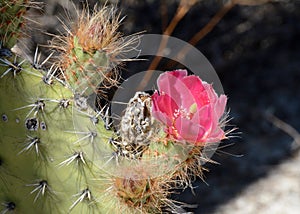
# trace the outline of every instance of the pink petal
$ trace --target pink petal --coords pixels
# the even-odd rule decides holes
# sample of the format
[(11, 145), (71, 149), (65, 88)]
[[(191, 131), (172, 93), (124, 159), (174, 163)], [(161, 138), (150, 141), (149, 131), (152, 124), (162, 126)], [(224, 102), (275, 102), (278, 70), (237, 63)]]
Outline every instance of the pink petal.
[(191, 120), (193, 123), (198, 124), (204, 128), (206, 132), (210, 132), (211, 129), (213, 124), (213, 111), (211, 106), (209, 105), (205, 105), (207, 106), (204, 106), (200, 109), (194, 114)]
[(171, 98), (167, 95), (159, 95), (156, 91), (152, 96), (152, 111), (155, 112), (159, 111), (160, 112), (165, 113), (168, 117), (172, 118), (174, 117), (174, 113), (177, 108), (178, 110), (178, 107), (176, 103), (174, 102), (172, 98)]
[(212, 84), (209, 84), (205, 82), (204, 81), (203, 86), (204, 86), (208, 96), (211, 103), (215, 103), (217, 101), (218, 97), (215, 91), (212, 86)]
[(170, 74), (179, 79), (181, 79), (185, 77), (186, 75), (187, 77), (187, 70), (183, 69), (177, 69), (177, 70), (166, 72), (164, 72)]
[(177, 130), (179, 135), (186, 141), (191, 143), (195, 143), (199, 141), (203, 136), (205, 132), (204, 128), (197, 124), (196, 124), (189, 120), (185, 118), (178, 118), (175, 123), (175, 126)]
[(213, 143), (218, 142), (226, 138), (224, 131), (219, 127), (218, 128), (214, 130), (214, 132), (209, 135), (205, 141), (205, 142), (209, 143)]
[(209, 103), (210, 103), (210, 101), (205, 87), (204, 87), (200, 78), (196, 76), (193, 75), (185, 77), (182, 81), (184, 81), (183, 82), (189, 90), (193, 97), (194, 104), (195, 103), (197, 103), (198, 107), (200, 107)]
[(181, 82), (182, 81), (178, 78), (168, 73), (164, 73), (160, 75), (157, 82), (160, 95), (167, 95), (173, 99), (178, 106), (182, 105), (181, 104), (181, 99), (180, 92), (176, 90), (177, 89), (173, 86), (180, 84)]
[[(155, 118), (163, 123), (167, 126), (165, 131), (175, 139), (182, 140), (199, 145), (200, 143), (211, 142), (217, 142), (225, 138), (225, 133), (220, 127), (219, 121), (224, 112), (227, 101), (227, 97), (224, 95), (218, 96), (211, 85), (203, 81), (198, 77), (193, 75), (187, 76), (187, 70), (175, 70), (170, 72), (166, 72), (160, 75), (157, 82), (160, 94), (156, 91), (152, 96), (152, 113)], [(176, 115), (180, 117), (175, 118), (175, 113), (178, 109), (183, 114)]]
[(207, 138), (205, 142), (217, 142), (225, 138), (225, 134), (223, 130), (221, 129), (219, 120), (220, 118), (218, 114), (214, 111), (211, 118), (212, 122), (212, 126), (210, 131), (206, 137)]
[(157, 111), (153, 111), (155, 112), (152, 112), (152, 116), (156, 119), (161, 122), (165, 125), (168, 126), (172, 126), (172, 120), (169, 116), (162, 112)]
[(196, 101), (192, 93), (192, 92), (186, 84), (184, 84), (183, 79), (186, 78), (187, 72), (186, 70), (176, 70), (176, 71), (164, 73), (159, 76), (158, 81), (158, 87), (161, 94), (165, 94), (172, 98), (174, 100), (178, 107), (184, 108), (187, 109), (194, 103), (196, 103)]
[(215, 107), (215, 112), (217, 116), (218, 120), (224, 113), (227, 101), (227, 96), (225, 95), (221, 95), (218, 99), (216, 103), (214, 109)]

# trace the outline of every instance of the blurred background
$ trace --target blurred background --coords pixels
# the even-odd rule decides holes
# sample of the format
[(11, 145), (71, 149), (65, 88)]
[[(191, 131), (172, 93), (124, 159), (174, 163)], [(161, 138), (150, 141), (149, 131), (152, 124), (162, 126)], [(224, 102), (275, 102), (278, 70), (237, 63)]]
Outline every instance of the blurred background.
[[(219, 150), (212, 158), (217, 164), (206, 164), (203, 180), (199, 179), (193, 183), (194, 190), (187, 189), (171, 196), (176, 200), (196, 206), (190, 206), (185, 210), (199, 214), (224, 213), (249, 213), (296, 214), (300, 213), (300, 134), (300, 64), (300, 0), (240, 0), (234, 1), (215, 0), (123, 0), (121, 1), (107, 1), (107, 4), (115, 4), (121, 9), (121, 13), (125, 18), (120, 30), (126, 35), (143, 32), (170, 35), (191, 43), (203, 53), (211, 63), (218, 74), (223, 86), (225, 93), (229, 97), (228, 106), (232, 120), (228, 124), (239, 129), (232, 133), (230, 138), (222, 143)], [(43, 12), (34, 11), (41, 17), (39, 21), (47, 33), (56, 33), (64, 31), (57, 17), (73, 16), (74, 8), (70, 0), (44, 0)], [(150, 68), (161, 70), (170, 70), (181, 67), (163, 58), (158, 64), (153, 64), (153, 57), (146, 61), (128, 63), (124, 70), (132, 73)], [(32, 47), (31, 55), (35, 53), (35, 43), (43, 43), (50, 37), (38, 32), (28, 42)], [(88, 1), (74, 1), (75, 5), (80, 7)], [(100, 1), (89, 0), (91, 8)]]

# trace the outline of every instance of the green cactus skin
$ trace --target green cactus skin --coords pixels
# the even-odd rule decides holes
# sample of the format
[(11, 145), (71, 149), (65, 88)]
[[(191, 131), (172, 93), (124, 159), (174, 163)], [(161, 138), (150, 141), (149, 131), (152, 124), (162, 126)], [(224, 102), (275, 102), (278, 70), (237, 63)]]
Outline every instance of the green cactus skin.
[[(91, 139), (87, 130), (75, 130), (72, 117), (79, 111), (74, 111), (74, 97), (71, 90), (56, 81), (51, 85), (45, 84), (42, 79), (43, 75), (38, 71), (30, 67), (31, 65), (25, 62), (20, 72), (15, 75), (13, 69), (0, 79), (1, 100), (0, 109), (2, 119), (0, 124), (1, 138), (0, 150), (1, 170), (0, 200), (3, 204), (13, 202), (17, 210), (23, 211), (37, 210), (43, 210), (43, 213), (66, 213), (70, 210), (82, 210), (87, 209), (98, 210), (97, 206), (90, 206), (101, 190), (101, 181), (97, 181), (95, 186), (92, 181), (101, 178), (100, 170), (93, 165), (91, 156), (85, 154), (82, 150), (83, 146), (88, 147), (94, 145), (91, 143), (103, 143), (108, 140), (101, 136), (110, 136), (100, 119), (98, 124), (94, 125), (89, 117), (80, 117), (81, 124), (89, 124), (97, 135)], [(81, 201), (90, 200), (87, 207), (77, 205), (76, 200)], [(8, 67), (1, 66), (1, 75), (7, 71)], [(75, 195), (86, 190), (82, 195)], [(81, 135), (82, 131), (87, 133)]]
[(69, 57), (70, 65), (64, 70), (64, 74), (67, 81), (71, 88), (78, 92), (84, 92), (84, 94), (88, 95), (95, 92), (97, 85), (105, 79), (105, 73), (109, 73), (111, 70), (109, 63), (109, 59), (107, 55), (104, 51), (98, 50), (94, 51), (93, 53), (89, 53), (85, 52), (78, 42), (78, 38), (74, 36), (74, 47), (71, 52)]

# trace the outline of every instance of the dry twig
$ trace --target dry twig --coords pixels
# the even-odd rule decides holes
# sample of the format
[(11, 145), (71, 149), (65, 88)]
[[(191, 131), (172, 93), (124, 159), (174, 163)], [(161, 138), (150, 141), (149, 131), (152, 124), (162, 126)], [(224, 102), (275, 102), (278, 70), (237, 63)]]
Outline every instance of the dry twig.
[(300, 148), (300, 133), (293, 127), (289, 124), (283, 121), (277, 117), (273, 114), (272, 113), (268, 113), (266, 116), (267, 119), (275, 126), (290, 136), (294, 139), (294, 147), (297, 151), (298, 148)]

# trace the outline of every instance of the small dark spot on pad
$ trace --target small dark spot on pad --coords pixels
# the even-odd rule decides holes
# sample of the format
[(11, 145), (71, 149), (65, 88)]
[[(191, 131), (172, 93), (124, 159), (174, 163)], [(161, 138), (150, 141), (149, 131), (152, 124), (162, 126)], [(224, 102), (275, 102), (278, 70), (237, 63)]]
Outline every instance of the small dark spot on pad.
[(2, 114), (2, 120), (5, 122), (9, 121), (8, 120), (8, 116), (6, 114)]
[(43, 120), (40, 124), (40, 128), (45, 131), (47, 128), (46, 124)]

